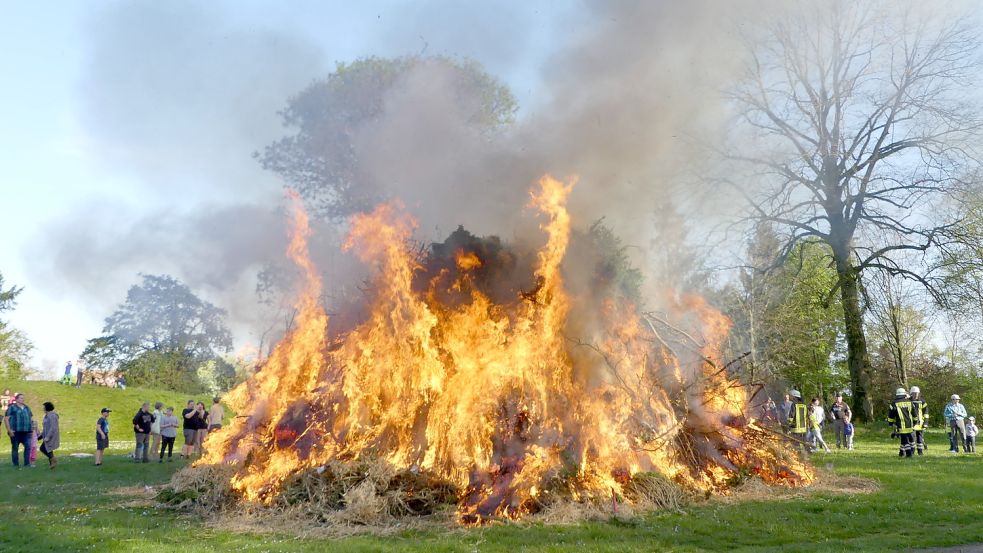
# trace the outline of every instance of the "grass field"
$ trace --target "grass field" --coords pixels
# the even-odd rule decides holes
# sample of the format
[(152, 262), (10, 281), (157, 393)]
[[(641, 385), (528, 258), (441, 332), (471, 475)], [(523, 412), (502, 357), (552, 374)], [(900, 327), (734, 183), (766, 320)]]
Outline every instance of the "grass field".
[[(923, 458), (897, 459), (897, 447), (884, 428), (862, 429), (857, 437), (857, 451), (814, 455), (814, 462), (824, 470), (875, 479), (880, 490), (869, 494), (816, 493), (794, 500), (771, 498), (734, 502), (709, 501), (690, 508), (686, 512), (651, 515), (639, 520), (559, 526), (498, 526), (467, 530), (411, 532), (387, 538), (362, 537), (339, 540), (294, 539), (287, 531), (261, 535), (231, 533), (214, 529), (189, 516), (150, 507), (126, 506), (131, 498), (112, 493), (120, 487), (160, 485), (184, 463), (140, 465), (126, 461), (128, 420), (144, 398), (178, 405), (191, 398), (145, 390), (71, 389), (54, 384), (30, 382), (16, 386), (30, 394), (32, 408), (47, 399), (54, 401), (61, 415), (63, 437), (62, 461), (54, 472), (43, 467), (14, 469), (9, 463), (9, 445), (0, 446), (0, 552), (192, 552), (413, 551), (440, 552), (611, 551), (890, 551), (983, 542), (983, 455), (954, 455), (946, 453), (947, 441), (941, 430), (930, 434), (930, 449)], [(68, 458), (70, 451), (91, 451), (92, 427), (102, 405), (117, 409), (112, 448), (103, 467), (93, 467), (91, 459)]]

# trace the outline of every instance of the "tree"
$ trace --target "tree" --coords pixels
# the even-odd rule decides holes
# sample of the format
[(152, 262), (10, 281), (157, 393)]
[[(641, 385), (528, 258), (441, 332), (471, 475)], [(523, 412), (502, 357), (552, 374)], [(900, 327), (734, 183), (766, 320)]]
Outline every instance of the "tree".
[(732, 287), (726, 296), (727, 312), (735, 322), (734, 339), (742, 341), (740, 348), (751, 353), (750, 373), (748, 377), (753, 383), (775, 381), (797, 388), (805, 394), (822, 396), (841, 388), (844, 383), (839, 364), (836, 359), (843, 329), (838, 302), (827, 303), (824, 297), (837, 277), (830, 265), (829, 247), (816, 241), (801, 243), (781, 267), (769, 267), (765, 270), (752, 266), (756, 262), (764, 262), (770, 255), (770, 248), (777, 244), (777, 238), (766, 225), (757, 229), (748, 248), (749, 266), (741, 272), (740, 285)]
[[(10, 327), (8, 323), (0, 319), (0, 377), (14, 379), (22, 379), (30, 373), (28, 365), (34, 346), (26, 334), (18, 329)], [(15, 286), (4, 289), (4, 277), (0, 272), (0, 313), (12, 310), (16, 304), (16, 299), (23, 289)]]
[(409, 56), (391, 59), (368, 57), (348, 64), (340, 63), (326, 79), (317, 80), (291, 99), (280, 113), (284, 126), (295, 132), (275, 142), (256, 155), (263, 167), (283, 177), (289, 186), (298, 190), (314, 214), (323, 218), (340, 219), (356, 212), (368, 210), (384, 198), (377, 184), (366, 178), (361, 166), (357, 143), (359, 131), (386, 115), (388, 96), (406, 84), (410, 76), (428, 71), (445, 79), (452, 87), (451, 100), (463, 119), (478, 132), (489, 132), (509, 124), (515, 119), (516, 101), (507, 88), (472, 61), (456, 61), (446, 57)]
[(874, 269), (917, 281), (942, 300), (937, 281), (918, 267), (898, 262), (899, 253), (945, 250), (958, 222), (941, 218), (939, 206), (965, 184), (964, 177), (977, 168), (969, 143), (977, 136), (981, 121), (975, 107), (963, 100), (973, 91), (968, 78), (975, 66), (976, 36), (965, 18), (938, 25), (905, 15), (875, 13), (867, 4), (817, 5), (810, 13), (781, 21), (752, 52), (744, 80), (729, 94), (756, 148), (728, 152), (723, 155), (751, 172), (761, 188), (750, 192), (733, 177), (721, 178), (745, 194), (751, 209), (750, 219), (770, 222), (784, 232), (779, 258), (787, 257), (802, 240), (817, 239), (830, 246), (838, 279), (828, 293), (839, 294), (843, 310), (854, 411), (861, 418), (870, 414), (865, 381), (870, 365), (860, 299), (862, 274)]
[(126, 300), (105, 320), (104, 336), (90, 340), (82, 356), (84, 362), (98, 370), (119, 370), (131, 376), (131, 384), (142, 383), (170, 386), (175, 389), (187, 389), (174, 385), (174, 381), (190, 382), (200, 389), (196, 372), (199, 365), (232, 348), (232, 337), (224, 322), (225, 311), (197, 297), (187, 286), (170, 276), (142, 275), (142, 283), (129, 288)]
[(870, 332), (873, 342), (888, 353), (894, 371), (895, 383), (905, 388), (909, 387), (909, 375), (914, 359), (928, 343), (930, 337), (931, 325), (926, 315), (915, 306), (916, 292), (909, 283), (897, 280), (889, 275), (881, 273), (874, 276), (866, 287), (867, 294)]

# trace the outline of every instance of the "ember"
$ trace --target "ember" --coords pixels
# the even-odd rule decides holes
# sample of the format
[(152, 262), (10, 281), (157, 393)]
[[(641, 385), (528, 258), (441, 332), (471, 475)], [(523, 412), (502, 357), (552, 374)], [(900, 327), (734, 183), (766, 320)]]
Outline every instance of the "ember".
[(535, 254), (525, 286), (505, 297), (487, 287), (503, 265), (522, 266), (497, 243), (478, 244), (459, 228), (457, 246), (422, 263), (407, 247), (415, 222), (395, 203), (355, 217), (345, 247), (376, 270), (368, 318), (353, 328), (335, 332), (336, 342), (328, 343), (328, 318), (320, 304), (321, 282), (306, 250), (307, 218), (295, 197), (294, 238), (287, 253), (303, 271), (307, 284), (298, 301), (298, 324), (255, 375), (230, 393), (227, 400), (242, 417), (207, 439), (207, 456), (196, 465), (232, 464), (236, 469), (231, 485), (246, 501), (269, 502), (292, 476), (334, 463), (382, 460), (403, 473), (424, 473), (459, 488), (458, 517), (466, 525), (499, 518), (517, 518), (541, 508), (549, 495), (607, 502), (615, 507), (638, 494), (634, 475), (653, 474), (687, 487), (706, 491), (723, 488), (735, 474), (753, 473), (768, 481), (792, 486), (811, 482), (814, 473), (780, 439), (745, 420), (746, 391), (725, 373), (719, 350), (730, 322), (697, 296), (664, 301), (672, 308), (663, 316), (647, 315), (618, 297), (580, 297), (569, 292), (561, 268), (571, 237), (571, 220), (564, 203), (573, 186), (544, 176), (529, 202), (544, 218), (545, 245)]

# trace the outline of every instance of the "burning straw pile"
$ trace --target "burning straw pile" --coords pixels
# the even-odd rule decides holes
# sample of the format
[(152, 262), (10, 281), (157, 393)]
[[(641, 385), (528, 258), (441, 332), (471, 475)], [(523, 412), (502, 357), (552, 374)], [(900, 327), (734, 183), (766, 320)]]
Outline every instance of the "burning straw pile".
[(537, 516), (565, 520), (564, 512), (605, 512), (677, 507), (691, 494), (709, 494), (754, 475), (769, 483), (795, 486), (810, 483), (814, 473), (778, 437), (757, 427), (744, 416), (748, 395), (721, 363), (720, 346), (731, 326), (728, 320), (699, 297), (675, 296), (660, 300), (661, 312), (645, 313), (621, 294), (602, 256), (578, 254), (571, 258), (571, 221), (564, 202), (573, 187), (545, 176), (531, 195), (531, 205), (541, 213), (546, 245), (525, 255), (493, 239), (478, 239), (461, 230), (420, 257), (409, 248), (415, 222), (397, 206), (389, 203), (354, 218), (345, 247), (375, 270), (364, 318), (351, 328), (328, 331), (329, 320), (320, 303), (321, 281), (307, 254), (308, 227), (305, 212), (297, 207), (289, 256), (303, 270), (306, 286), (298, 301), (298, 325), (277, 347), (265, 365), (225, 398), (239, 415), (232, 424), (208, 437), (206, 457), (176, 476), (160, 498), (168, 503), (254, 513), (290, 513), (324, 525), (374, 524), (417, 517), (451, 517), (464, 525)]

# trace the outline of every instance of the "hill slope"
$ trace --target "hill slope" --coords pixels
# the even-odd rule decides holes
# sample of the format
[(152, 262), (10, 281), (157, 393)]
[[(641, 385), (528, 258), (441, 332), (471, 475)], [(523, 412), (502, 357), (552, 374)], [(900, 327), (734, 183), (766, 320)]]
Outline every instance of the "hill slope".
[[(0, 392), (8, 388), (13, 392), (25, 392), (27, 402), (40, 426), (44, 413), (42, 405), (44, 401), (51, 401), (59, 415), (61, 435), (61, 453), (68, 453), (76, 451), (93, 452), (95, 447), (95, 424), (103, 407), (109, 407), (113, 412), (110, 416), (111, 449), (128, 449), (133, 447), (133, 433), (130, 421), (145, 400), (152, 405), (159, 400), (166, 407), (173, 406), (178, 415), (188, 400), (203, 401), (207, 407), (211, 405), (211, 399), (201, 394), (194, 396), (177, 392), (140, 388), (128, 388), (124, 390), (93, 385), (84, 385), (79, 389), (51, 381), (17, 381), (0, 379)], [(183, 443), (179, 437), (177, 444)]]

